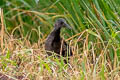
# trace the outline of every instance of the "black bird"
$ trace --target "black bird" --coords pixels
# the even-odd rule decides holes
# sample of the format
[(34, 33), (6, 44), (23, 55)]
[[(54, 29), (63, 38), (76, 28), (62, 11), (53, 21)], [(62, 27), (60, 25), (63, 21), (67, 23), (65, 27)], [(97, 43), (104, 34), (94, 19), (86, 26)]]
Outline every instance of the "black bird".
[(59, 57), (60, 55), (64, 57), (71, 56), (72, 56), (72, 52), (70, 47), (69, 46), (60, 36), (60, 32), (61, 28), (66, 27), (69, 29), (71, 29), (71, 27), (66, 23), (65, 19), (61, 18), (60, 18), (55, 22), (54, 27), (54, 29), (52, 31), (48, 36), (45, 43), (45, 49), (47, 52), (47, 53), (49, 56), (52, 55), (52, 52), (56, 53)]

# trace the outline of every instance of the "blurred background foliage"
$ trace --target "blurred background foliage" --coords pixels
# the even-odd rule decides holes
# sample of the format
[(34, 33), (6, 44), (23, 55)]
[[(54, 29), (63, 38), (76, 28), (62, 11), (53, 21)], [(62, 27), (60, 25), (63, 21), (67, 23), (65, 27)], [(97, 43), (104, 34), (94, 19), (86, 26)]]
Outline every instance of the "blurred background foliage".
[[(10, 35), (12, 35), (16, 38), (26, 38), (30, 40), (32, 44), (33, 43), (36, 42), (40, 39), (42, 39), (46, 37), (52, 29), (53, 28), (53, 24), (56, 18), (62, 17), (66, 19), (72, 28), (72, 31), (63, 29), (64, 33), (68, 36), (63, 35), (66, 40), (69, 37), (84, 31), (86, 31), (87, 32), (83, 35), (83, 39), (85, 38), (88, 33), (89, 35), (88, 40), (89, 48), (91, 48), (91, 42), (93, 43), (97, 43), (99, 39), (99, 42), (103, 43), (103, 45), (96, 45), (96, 53), (100, 53), (102, 51), (100, 50), (107, 49), (103, 46), (105, 45), (109, 51), (111, 59), (113, 60), (113, 56), (116, 52), (119, 58), (120, 54), (120, 8), (120, 0), (2, 0), (0, 3), (0, 7), (2, 7), (4, 11), (4, 19), (6, 28), (6, 32)], [(72, 39), (76, 40), (79, 36), (77, 36)], [(115, 48), (115, 51), (112, 50)]]

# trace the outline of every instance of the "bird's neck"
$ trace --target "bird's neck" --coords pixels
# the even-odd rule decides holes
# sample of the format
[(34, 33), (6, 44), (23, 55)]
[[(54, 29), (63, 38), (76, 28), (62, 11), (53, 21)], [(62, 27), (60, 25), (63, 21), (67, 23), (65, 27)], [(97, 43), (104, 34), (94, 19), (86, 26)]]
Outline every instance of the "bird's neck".
[(60, 34), (60, 32), (61, 28), (54, 28), (53, 30), (54, 34)]
[(54, 40), (57, 41), (61, 40), (60, 39), (60, 32), (61, 28), (54, 28), (51, 34), (54, 36)]

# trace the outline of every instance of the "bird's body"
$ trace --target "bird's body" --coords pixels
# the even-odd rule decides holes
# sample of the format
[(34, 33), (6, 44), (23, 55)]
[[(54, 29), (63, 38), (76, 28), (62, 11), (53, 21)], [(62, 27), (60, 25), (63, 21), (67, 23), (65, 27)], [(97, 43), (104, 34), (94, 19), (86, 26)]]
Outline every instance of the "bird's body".
[(48, 55), (52, 55), (52, 51), (53, 52), (64, 57), (69, 56), (73, 55), (72, 54), (72, 52), (69, 46), (60, 36), (60, 31), (63, 26), (70, 26), (67, 24), (66, 23), (64, 19), (60, 19), (58, 20), (57, 20), (54, 26), (54, 28), (50, 34), (48, 36), (45, 43), (45, 50), (47, 51)]

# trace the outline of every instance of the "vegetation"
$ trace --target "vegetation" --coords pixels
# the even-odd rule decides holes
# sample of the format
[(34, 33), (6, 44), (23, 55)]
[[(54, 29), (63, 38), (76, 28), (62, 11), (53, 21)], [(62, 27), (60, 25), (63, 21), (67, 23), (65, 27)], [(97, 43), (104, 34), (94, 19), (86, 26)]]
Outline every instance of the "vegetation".
[[(13, 78), (24, 78), (32, 80), (89, 80), (120, 80), (120, 0), (2, 0), (0, 3), (1, 8), (3, 9), (3, 13), (0, 14), (1, 20), (0, 26), (1, 31), (0, 40), (1, 45), (0, 52), (0, 73), (6, 74)], [(63, 58), (56, 58), (52, 56), (48, 57), (44, 49), (44, 42), (47, 36), (52, 29), (55, 19), (60, 18), (58, 17), (62, 17), (66, 19), (72, 28), (72, 30), (63, 29), (61, 35), (71, 46), (74, 54), (71, 58), (68, 64), (64, 64)]]

